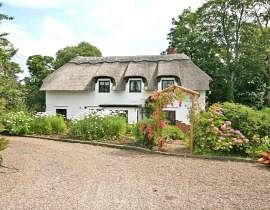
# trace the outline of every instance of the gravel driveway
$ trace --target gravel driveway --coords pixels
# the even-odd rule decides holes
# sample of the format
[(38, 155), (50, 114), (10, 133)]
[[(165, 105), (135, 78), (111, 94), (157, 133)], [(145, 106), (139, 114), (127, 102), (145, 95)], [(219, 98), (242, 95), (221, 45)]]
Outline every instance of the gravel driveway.
[(270, 169), (256, 164), (239, 162), (227, 162), (207, 160), (184, 158), (144, 154), (136, 152), (88, 145), (76, 144), (29, 138), (11, 137), (11, 143), (8, 149), (2, 152), (4, 159), (4, 167), (0, 167), (0, 209), (79, 209), (200, 209), (270, 209)]

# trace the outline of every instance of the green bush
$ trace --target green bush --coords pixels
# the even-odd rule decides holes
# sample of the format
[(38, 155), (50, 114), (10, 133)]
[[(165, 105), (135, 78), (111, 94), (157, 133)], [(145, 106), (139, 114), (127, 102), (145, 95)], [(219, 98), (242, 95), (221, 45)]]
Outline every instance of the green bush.
[(5, 131), (9, 134), (14, 135), (19, 135), (28, 134), (30, 131), (30, 123), (32, 119), (32, 118), (28, 113), (21, 111), (19, 112), (11, 112), (3, 116), (2, 122), (5, 127)]
[(207, 112), (197, 114), (195, 122), (195, 152), (202, 154), (205, 153), (209, 153), (232, 154), (245, 154), (249, 141), (243, 134), (240, 130), (236, 130), (232, 125), (232, 122), (225, 117), (223, 113), (222, 106), (219, 104), (213, 104)]
[(4, 130), (5, 132), (5, 128), (3, 124), (1, 122), (0, 124), (0, 132), (1, 134)]
[(127, 125), (125, 117), (116, 115), (110, 116), (105, 116), (89, 115), (83, 119), (71, 122), (71, 128), (70, 126), (69, 134), (70, 136), (82, 139), (89, 140), (96, 140), (107, 139), (114, 140), (118, 138), (123, 134), (125, 133), (126, 129), (126, 125)]
[(207, 112), (198, 114), (196, 118), (195, 127), (195, 151), (199, 153), (215, 153), (238, 154), (242, 154), (251, 156), (255, 156), (265, 150), (270, 148), (269, 138), (270, 134), (270, 109), (268, 108), (262, 110), (258, 110), (239, 104), (229, 103), (228, 102), (221, 104), (215, 104), (211, 106)]
[(48, 118), (49, 117), (34, 117), (30, 124), (30, 129), (32, 134), (51, 134), (52, 132), (52, 127), (50, 122)]
[(146, 147), (152, 148), (156, 144), (158, 140), (157, 137), (157, 133), (155, 124), (155, 120), (152, 118), (144, 118), (144, 119), (138, 122), (134, 127), (133, 132), (134, 137), (135, 135), (135, 140), (139, 143)]
[(258, 135), (262, 137), (266, 136), (270, 136), (270, 108), (266, 108), (262, 110), (256, 110), (247, 106), (239, 104), (229, 103), (227, 102), (222, 105), (222, 109), (225, 117), (231, 120), (232, 124), (232, 126), (242, 131), (247, 137), (251, 139), (254, 135)]
[[(259, 157), (261, 153), (266, 151), (270, 151), (270, 137), (267, 136), (263, 137), (259, 137), (258, 135), (254, 135), (252, 140), (252, 144), (249, 145), (246, 150), (247, 154), (252, 157)], [(255, 141), (256, 143), (256, 144), (254, 143)]]
[(5, 147), (6, 149), (9, 143), (9, 140), (5, 138), (0, 138), (0, 151), (5, 149)]
[(55, 116), (51, 116), (47, 117), (50, 125), (51, 125), (52, 133), (55, 134), (59, 134), (64, 133), (67, 129), (67, 127), (63, 116), (61, 115), (57, 115)]
[(184, 139), (184, 135), (182, 131), (178, 127), (170, 125), (166, 125), (162, 130), (162, 137), (163, 139), (172, 140), (182, 140)]
[(65, 121), (63, 117), (59, 115), (55, 116), (37, 116), (33, 117), (33, 119), (30, 124), (30, 132), (33, 134), (56, 134), (64, 134), (67, 129), (67, 127)]

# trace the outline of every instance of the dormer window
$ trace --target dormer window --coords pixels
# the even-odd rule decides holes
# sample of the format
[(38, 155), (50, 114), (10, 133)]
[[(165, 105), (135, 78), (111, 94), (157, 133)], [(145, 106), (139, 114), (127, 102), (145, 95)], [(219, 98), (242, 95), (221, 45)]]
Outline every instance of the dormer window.
[(100, 81), (99, 82), (99, 92), (102, 93), (109, 93), (110, 91), (110, 82), (111, 81), (107, 80), (102, 81), (104, 80)]
[(167, 79), (166, 80), (162, 80), (162, 90), (165, 89), (174, 84), (174, 80), (170, 79), (171, 80)]
[(130, 80), (129, 83), (129, 92), (141, 92), (141, 80)]

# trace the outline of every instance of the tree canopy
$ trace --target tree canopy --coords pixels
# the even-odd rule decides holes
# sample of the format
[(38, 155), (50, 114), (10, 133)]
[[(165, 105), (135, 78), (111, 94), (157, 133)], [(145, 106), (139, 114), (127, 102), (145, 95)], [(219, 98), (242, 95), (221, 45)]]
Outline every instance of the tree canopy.
[(29, 108), (34, 111), (45, 111), (45, 92), (42, 92), (39, 90), (42, 84), (42, 80), (49, 74), (53, 72), (54, 68), (54, 58), (49, 56), (35, 55), (31, 56), (27, 59), (27, 66), (29, 71), (30, 77), (25, 78), (26, 98), (26, 103)]
[(269, 65), (265, 61), (269, 56), (267, 53), (269, 49), (269, 29), (268, 25), (270, 13), (269, 4), (268, 0), (236, 0), (209, 0), (194, 12), (189, 8), (184, 10), (178, 17), (172, 21), (173, 26), (168, 34), (168, 38), (171, 46), (175, 46), (178, 52), (184, 52), (202, 69), (208, 73), (214, 80), (211, 85), (208, 98), (211, 103), (219, 101), (235, 101), (259, 107), (270, 102), (268, 96), (270, 86), (268, 76)]
[(96, 47), (86, 42), (82, 42), (75, 46), (68, 46), (62, 49), (57, 51), (56, 55), (55, 64), (55, 69), (56, 69), (60, 67), (69, 61), (73, 58), (77, 56), (94, 56), (98, 57), (103, 55), (102, 54), (100, 50)]
[[(21, 71), (20, 66), (16, 63), (12, 61), (13, 56), (15, 55), (17, 51), (7, 38), (8, 34), (4, 32), (0, 34), (0, 110), (7, 109), (11, 109), (17, 106), (21, 103), (23, 97), (22, 93), (23, 95), (22, 89), (20, 84), (17, 80), (17, 74), (22, 72)], [(13, 18), (4, 14), (0, 14), (0, 24), (4, 21), (12, 20)], [(1, 2), (0, 4), (0, 8), (2, 6)]]

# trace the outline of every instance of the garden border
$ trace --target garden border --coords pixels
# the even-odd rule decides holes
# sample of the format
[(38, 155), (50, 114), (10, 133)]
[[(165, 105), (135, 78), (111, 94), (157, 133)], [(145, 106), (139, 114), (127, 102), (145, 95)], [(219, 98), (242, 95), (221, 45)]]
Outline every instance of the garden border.
[(56, 138), (43, 136), (33, 135), (23, 135), (22, 137), (36, 138), (63, 142), (74, 143), (86, 144), (90, 145), (107, 147), (120, 149), (131, 150), (140, 152), (148, 154), (155, 154), (168, 156), (172, 156), (188, 158), (199, 159), (205, 159), (223, 161), (231, 161), (244, 162), (255, 163), (258, 161), (253, 159), (248, 158), (244, 158), (229, 156), (211, 156), (203, 155), (185, 154), (167, 153), (169, 152), (156, 151), (140, 147), (127, 145), (119, 144), (107, 143), (103, 142), (91, 141), (80, 140), (63, 138)]

